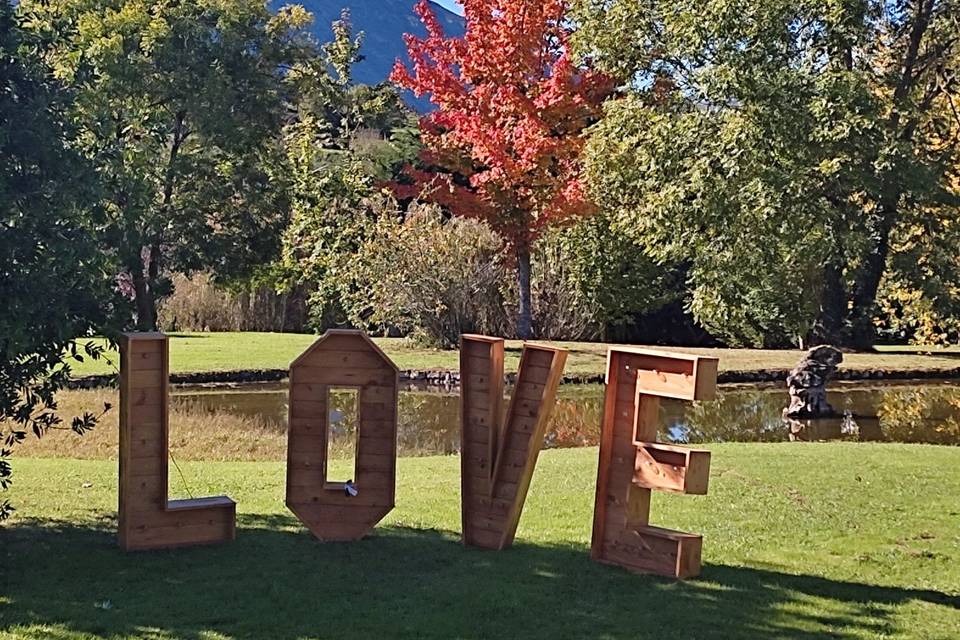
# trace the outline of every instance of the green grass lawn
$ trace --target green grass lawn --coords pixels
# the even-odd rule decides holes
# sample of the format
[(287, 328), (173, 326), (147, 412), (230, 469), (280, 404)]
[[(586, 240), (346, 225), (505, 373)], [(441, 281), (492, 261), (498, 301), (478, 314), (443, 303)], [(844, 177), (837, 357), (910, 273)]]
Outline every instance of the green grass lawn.
[[(783, 443), (715, 445), (710, 496), (656, 496), (654, 523), (705, 534), (703, 578), (681, 583), (594, 564), (588, 557), (597, 449), (546, 451), (541, 457), (514, 548), (498, 553), (463, 548), (459, 543), (459, 470), (457, 458), (400, 459), (397, 507), (368, 540), (349, 544), (321, 544), (312, 539), (283, 505), (283, 463), (181, 463), (194, 496), (225, 492), (238, 501), (238, 540), (225, 546), (123, 555), (115, 543), (116, 462), (18, 459), (12, 496), (19, 514), (0, 534), (0, 638), (132, 638), (210, 640), (365, 638), (601, 638), (605, 639), (904, 638), (943, 640), (960, 638), (960, 448), (900, 445)], [(185, 495), (178, 476), (171, 483), (176, 494)]]
[[(171, 372), (229, 371), (257, 369), (284, 369), (318, 337), (309, 335), (256, 333), (182, 333), (171, 335)], [(845, 357), (845, 367), (860, 369), (915, 369), (944, 370), (960, 367), (960, 349), (924, 351), (900, 347), (888, 347), (871, 354), (850, 354)], [(747, 371), (771, 369), (789, 369), (796, 365), (804, 353), (795, 350), (703, 349), (653, 347), (719, 357), (721, 371)], [(403, 339), (379, 339), (375, 340), (401, 369), (422, 370), (455, 370), (459, 369), (458, 352), (436, 350), (419, 347)], [(567, 375), (580, 376), (604, 374), (608, 345), (588, 342), (553, 343), (571, 350), (566, 369)], [(86, 361), (75, 366), (75, 374), (79, 376), (114, 372), (119, 360), (112, 353), (112, 363)], [(507, 371), (515, 371), (518, 365), (522, 342), (508, 340), (506, 363)]]

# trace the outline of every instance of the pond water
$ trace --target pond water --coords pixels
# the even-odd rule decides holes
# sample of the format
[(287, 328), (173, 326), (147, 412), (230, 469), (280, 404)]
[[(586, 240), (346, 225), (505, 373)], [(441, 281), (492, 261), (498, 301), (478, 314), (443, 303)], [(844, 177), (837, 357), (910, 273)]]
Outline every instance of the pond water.
[[(959, 445), (960, 441), (960, 383), (926, 381), (922, 383), (837, 383), (829, 393), (830, 402), (844, 418), (785, 422), (780, 416), (789, 399), (783, 387), (734, 385), (720, 387), (717, 401), (696, 403), (663, 400), (659, 440), (681, 444), (724, 442), (769, 442), (799, 440), (881, 441)], [(459, 445), (459, 393), (428, 389), (401, 391), (398, 441), (401, 456), (457, 453)], [(172, 400), (181, 411), (200, 414), (215, 412), (259, 417), (277, 430), (285, 430), (287, 392), (283, 385), (245, 385), (234, 388), (176, 388)], [(547, 449), (598, 445), (604, 387), (597, 385), (562, 385), (546, 441)], [(335, 398), (330, 408), (334, 436), (331, 449), (349, 449), (356, 422), (349, 419), (356, 398), (348, 396)]]

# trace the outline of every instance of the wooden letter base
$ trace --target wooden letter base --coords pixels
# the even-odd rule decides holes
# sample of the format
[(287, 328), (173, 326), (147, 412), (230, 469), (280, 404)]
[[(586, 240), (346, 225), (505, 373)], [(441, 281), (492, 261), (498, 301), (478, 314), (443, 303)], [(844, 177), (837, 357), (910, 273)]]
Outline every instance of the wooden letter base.
[(235, 502), (225, 496), (186, 500), (168, 501), (169, 418), (168, 339), (163, 333), (125, 334), (121, 339), (120, 393), (119, 544), (124, 551), (156, 549), (218, 543), (233, 540), (235, 536)]
[(715, 398), (717, 359), (615, 347), (609, 351), (591, 555), (596, 561), (621, 566), (631, 570), (677, 578), (695, 577), (701, 571), (702, 536), (654, 527), (649, 522), (651, 494), (652, 490), (701, 495), (708, 493), (710, 452), (657, 443), (660, 397), (689, 400), (709, 400)]

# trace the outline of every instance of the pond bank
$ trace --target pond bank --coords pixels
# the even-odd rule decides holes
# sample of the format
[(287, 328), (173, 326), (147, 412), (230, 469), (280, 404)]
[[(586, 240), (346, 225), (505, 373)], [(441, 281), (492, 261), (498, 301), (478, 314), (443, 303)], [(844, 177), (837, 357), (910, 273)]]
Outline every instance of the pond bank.
[[(170, 380), (172, 384), (193, 385), (206, 385), (280, 382), (288, 378), (288, 369), (253, 369), (249, 370), (170, 373)], [(960, 380), (960, 367), (949, 369), (924, 369), (920, 368), (900, 369), (841, 369), (836, 373), (835, 380), (852, 381), (884, 380), (891, 381), (922, 380)], [(460, 375), (458, 371), (444, 370), (401, 370), (400, 382), (454, 389), (459, 387)], [(718, 383), (725, 384), (785, 382), (789, 369), (762, 369), (758, 370), (727, 370), (718, 372)], [(74, 378), (68, 385), (68, 389), (95, 389), (115, 386), (117, 377), (113, 375), (90, 375)], [(578, 375), (564, 376), (562, 384), (599, 384), (604, 382), (604, 375)], [(507, 383), (511, 385), (517, 374), (509, 373), (505, 377)]]

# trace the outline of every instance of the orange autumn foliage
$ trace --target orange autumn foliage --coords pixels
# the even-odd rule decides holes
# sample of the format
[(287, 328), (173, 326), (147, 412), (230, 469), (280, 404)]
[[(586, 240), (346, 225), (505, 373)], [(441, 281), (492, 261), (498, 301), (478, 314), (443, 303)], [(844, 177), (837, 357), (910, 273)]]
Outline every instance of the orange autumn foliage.
[(399, 198), (415, 197), (442, 205), (455, 215), (483, 219), (499, 232), (518, 253), (527, 253), (544, 228), (593, 211), (581, 178), (581, 155), (586, 139), (585, 131), (600, 115), (603, 101), (614, 91), (614, 80), (571, 58), (569, 43), (568, 2), (561, 0), (464, 0), (466, 31), (465, 38), (447, 38), (427, 1), (421, 0), (415, 9), (428, 30), (426, 37), (405, 36), (412, 69), (398, 61), (390, 79), (419, 96), (428, 95), (437, 109), (421, 118), (420, 125), (424, 147), (419, 168), (407, 167), (408, 182), (392, 185)]

